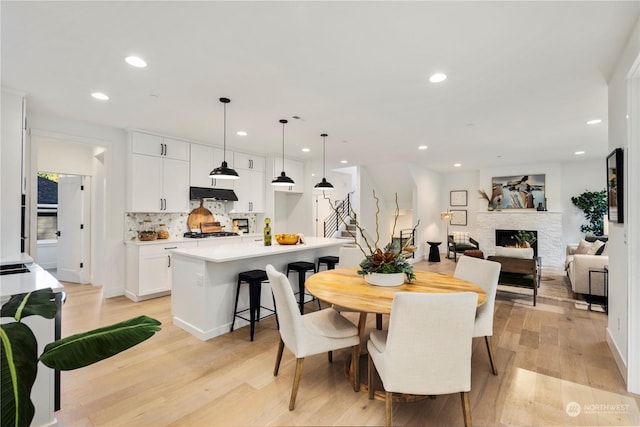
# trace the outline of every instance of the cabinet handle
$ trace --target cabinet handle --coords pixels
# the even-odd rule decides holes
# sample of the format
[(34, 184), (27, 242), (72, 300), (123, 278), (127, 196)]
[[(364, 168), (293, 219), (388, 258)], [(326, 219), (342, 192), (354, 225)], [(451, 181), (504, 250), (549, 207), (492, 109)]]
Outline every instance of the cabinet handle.
[(253, 169), (253, 160), (251, 159), (249, 159), (249, 169)]
[(162, 143), (160, 143), (160, 155), (163, 156), (164, 154), (164, 144)]
[(164, 210), (167, 210), (167, 204), (166, 199), (162, 199), (164, 200)]
[(168, 255), (168, 268), (172, 267), (171, 266), (171, 257), (172, 256)]

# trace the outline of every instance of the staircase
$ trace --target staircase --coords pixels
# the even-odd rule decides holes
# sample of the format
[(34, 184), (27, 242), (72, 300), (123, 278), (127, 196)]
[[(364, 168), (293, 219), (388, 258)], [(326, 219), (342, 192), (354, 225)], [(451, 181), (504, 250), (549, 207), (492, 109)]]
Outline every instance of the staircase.
[(335, 209), (324, 222), (324, 237), (344, 239), (346, 243), (355, 243), (355, 239), (354, 236), (357, 236), (357, 228), (352, 222), (352, 216), (353, 212), (351, 207), (350, 194), (348, 194), (346, 198), (336, 205)]

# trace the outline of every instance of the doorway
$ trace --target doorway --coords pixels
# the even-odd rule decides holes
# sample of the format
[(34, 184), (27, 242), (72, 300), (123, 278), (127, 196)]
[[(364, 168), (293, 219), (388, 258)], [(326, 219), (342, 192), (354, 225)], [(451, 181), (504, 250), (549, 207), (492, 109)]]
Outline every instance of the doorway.
[(62, 174), (47, 172), (38, 172), (37, 229), (37, 259), (39, 264), (53, 274), (58, 280), (75, 283), (85, 284), (89, 282), (90, 273), (91, 247), (89, 239), (91, 226), (90, 216), (91, 185), (89, 176)]

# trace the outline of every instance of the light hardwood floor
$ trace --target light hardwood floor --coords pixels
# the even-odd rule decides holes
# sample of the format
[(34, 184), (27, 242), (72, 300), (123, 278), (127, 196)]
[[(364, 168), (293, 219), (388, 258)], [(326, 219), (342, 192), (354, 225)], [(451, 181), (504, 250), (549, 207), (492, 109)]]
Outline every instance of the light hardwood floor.
[[(204, 343), (171, 324), (170, 296), (135, 304), (124, 297), (102, 300), (101, 287), (65, 284), (68, 297), (63, 309), (63, 337), (145, 313), (162, 321), (162, 331), (144, 343), (112, 358), (79, 370), (62, 373), (62, 409), (55, 414), (62, 426), (231, 426), (268, 425), (349, 426), (384, 425), (384, 402), (368, 400), (366, 392), (354, 393), (344, 374), (344, 362), (349, 356), (349, 350), (336, 352), (331, 365), (324, 354), (306, 358), (295, 410), (287, 411), (295, 361), (294, 357), (285, 349), (279, 376), (272, 375), (279, 337), (273, 318), (264, 319), (256, 327), (255, 342), (250, 342), (247, 326)], [(501, 292), (495, 307), (494, 340), (499, 376), (492, 375), (483, 339), (474, 339), (471, 400), (473, 424), (477, 426), (515, 425), (550, 426), (583, 425), (640, 425), (639, 396), (628, 394), (605, 340), (606, 315), (577, 309), (572, 302), (540, 297), (535, 309), (526, 298), (511, 299)], [(463, 424), (459, 394), (394, 405), (394, 425), (454, 426)], [(440, 264), (420, 263), (419, 268), (451, 272), (453, 264), (444, 259)]]

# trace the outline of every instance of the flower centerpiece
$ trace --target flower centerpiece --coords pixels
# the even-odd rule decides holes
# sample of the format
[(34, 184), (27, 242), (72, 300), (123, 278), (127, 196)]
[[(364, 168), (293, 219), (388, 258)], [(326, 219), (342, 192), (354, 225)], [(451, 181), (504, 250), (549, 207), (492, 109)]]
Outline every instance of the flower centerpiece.
[[(375, 225), (375, 242), (372, 244), (366, 234), (364, 228), (360, 225), (356, 213), (352, 212), (341, 215), (336, 209), (336, 213), (341, 223), (354, 225), (367, 249), (365, 250), (352, 231), (347, 229), (348, 233), (353, 237), (356, 245), (362, 252), (365, 257), (359, 266), (358, 274), (363, 275), (368, 283), (386, 286), (391, 286), (403, 284), (405, 276), (409, 282), (416, 277), (412, 267), (405, 254), (415, 251), (416, 247), (412, 245), (412, 238), (402, 243), (399, 238), (394, 240), (394, 236), (399, 214), (398, 198), (396, 192), (395, 199), (396, 208), (394, 215), (394, 221), (389, 243), (381, 249), (379, 245), (380, 236), (379, 229), (379, 200), (374, 189), (373, 196), (376, 202)], [(419, 220), (410, 234), (413, 236), (420, 222)]]

